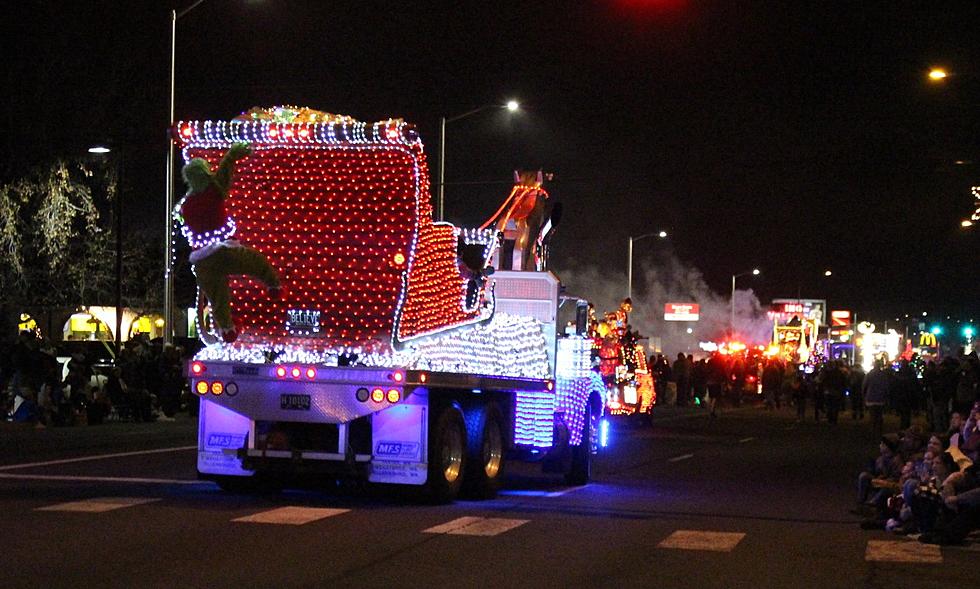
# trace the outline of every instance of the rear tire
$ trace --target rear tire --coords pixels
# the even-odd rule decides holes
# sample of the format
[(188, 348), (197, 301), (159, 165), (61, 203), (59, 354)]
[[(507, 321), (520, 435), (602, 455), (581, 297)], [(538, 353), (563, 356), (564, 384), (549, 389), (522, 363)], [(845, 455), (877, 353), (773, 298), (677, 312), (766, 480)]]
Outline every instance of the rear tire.
[(467, 497), (478, 499), (489, 499), (495, 497), (500, 486), (505, 466), (505, 439), (502, 414), (495, 403), (480, 407), (475, 407), (466, 413), (468, 442), (466, 472), (463, 491)]
[(570, 470), (566, 473), (565, 478), (566, 483), (572, 485), (586, 485), (591, 479), (592, 457), (593, 442), (597, 426), (593, 399), (590, 398), (585, 407), (585, 419), (582, 429), (582, 438), (579, 444), (572, 448), (572, 457)]
[(450, 503), (458, 496), (463, 483), (466, 466), (466, 429), (462, 414), (456, 405), (444, 407), (433, 422), (430, 433), (428, 452), (428, 468), (425, 492), (427, 499), (435, 503)]

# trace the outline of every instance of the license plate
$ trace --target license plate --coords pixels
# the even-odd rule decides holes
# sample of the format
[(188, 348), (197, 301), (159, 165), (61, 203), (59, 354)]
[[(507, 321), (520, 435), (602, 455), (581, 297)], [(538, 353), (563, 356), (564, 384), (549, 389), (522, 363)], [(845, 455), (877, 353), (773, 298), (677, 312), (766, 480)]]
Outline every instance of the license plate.
[(295, 394), (281, 394), (280, 399), (280, 408), (284, 410), (298, 410), (309, 411), (311, 403), (309, 395)]

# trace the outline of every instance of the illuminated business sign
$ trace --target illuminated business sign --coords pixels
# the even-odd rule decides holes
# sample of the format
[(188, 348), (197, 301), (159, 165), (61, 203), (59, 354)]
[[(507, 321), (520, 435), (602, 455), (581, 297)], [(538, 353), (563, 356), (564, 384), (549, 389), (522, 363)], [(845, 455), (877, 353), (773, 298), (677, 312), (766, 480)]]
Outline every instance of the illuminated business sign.
[(930, 332), (922, 332), (919, 336), (919, 347), (937, 347), (937, 340), (936, 335)]
[(699, 321), (699, 304), (695, 303), (665, 303), (664, 318), (667, 321)]
[(845, 310), (833, 310), (831, 313), (831, 326), (847, 326), (852, 324), (852, 315), (851, 311)]
[(807, 299), (773, 299), (768, 315), (771, 320), (784, 324), (797, 317), (801, 320), (805, 319), (821, 326), (825, 324), (827, 304), (825, 300)]

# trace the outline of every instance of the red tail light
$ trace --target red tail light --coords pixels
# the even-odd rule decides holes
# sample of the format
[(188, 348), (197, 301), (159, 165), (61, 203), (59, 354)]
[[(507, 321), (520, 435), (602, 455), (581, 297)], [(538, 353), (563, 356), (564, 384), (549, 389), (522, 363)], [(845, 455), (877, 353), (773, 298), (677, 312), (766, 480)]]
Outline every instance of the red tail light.
[(192, 374), (197, 375), (202, 374), (206, 371), (206, 367), (203, 363), (195, 361), (191, 365), (191, 370)]

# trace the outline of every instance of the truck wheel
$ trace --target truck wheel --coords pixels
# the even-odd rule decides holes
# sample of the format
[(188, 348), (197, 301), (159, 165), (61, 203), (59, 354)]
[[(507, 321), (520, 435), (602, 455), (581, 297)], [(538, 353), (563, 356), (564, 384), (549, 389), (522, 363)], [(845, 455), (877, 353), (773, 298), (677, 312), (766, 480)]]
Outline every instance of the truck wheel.
[(591, 479), (592, 453), (593, 439), (596, 426), (594, 422), (596, 413), (593, 407), (593, 400), (590, 398), (585, 407), (585, 418), (582, 430), (582, 438), (579, 444), (572, 448), (571, 469), (565, 474), (565, 482), (571, 485), (583, 485), (588, 483)]
[(437, 503), (447, 503), (453, 501), (459, 493), (463, 482), (466, 465), (466, 428), (461, 412), (456, 406), (447, 406), (440, 412), (431, 430), (428, 457), (428, 469), (426, 487), (427, 499)]
[(505, 437), (501, 413), (495, 403), (467, 411), (467, 467), (463, 490), (467, 497), (482, 499), (494, 498), (498, 490), (505, 466)]

